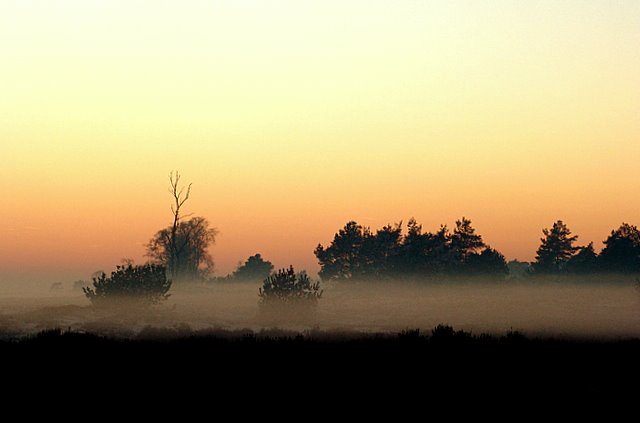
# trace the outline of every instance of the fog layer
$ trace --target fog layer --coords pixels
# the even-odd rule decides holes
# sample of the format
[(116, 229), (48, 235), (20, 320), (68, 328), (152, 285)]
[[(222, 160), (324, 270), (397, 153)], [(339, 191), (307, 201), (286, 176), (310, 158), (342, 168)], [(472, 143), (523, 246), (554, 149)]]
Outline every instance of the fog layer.
[(313, 312), (299, 314), (299, 310), (266, 315), (258, 306), (258, 284), (245, 283), (177, 286), (172, 288), (170, 299), (162, 305), (149, 308), (107, 309), (93, 308), (81, 292), (64, 285), (53, 291), (43, 289), (17, 290), (0, 293), (0, 331), (4, 337), (31, 333), (50, 328), (59, 328), (111, 334), (134, 335), (146, 327), (155, 327), (199, 330), (204, 329), (247, 329), (258, 330), (275, 327), (297, 330), (317, 329), (342, 331), (385, 332), (417, 328), (426, 331), (441, 323), (478, 334), (482, 333), (499, 334), (514, 330), (533, 336), (539, 335), (565, 337), (640, 337), (640, 292), (632, 279), (593, 277), (589, 279), (556, 279), (516, 282), (453, 281), (376, 283), (372, 282), (325, 284), (323, 296)]

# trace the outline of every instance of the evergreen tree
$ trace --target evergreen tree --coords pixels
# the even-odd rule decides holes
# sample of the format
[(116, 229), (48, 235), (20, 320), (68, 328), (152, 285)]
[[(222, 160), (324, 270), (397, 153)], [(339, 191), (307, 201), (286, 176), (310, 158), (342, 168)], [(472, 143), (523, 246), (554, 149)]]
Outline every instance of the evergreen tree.
[(396, 272), (397, 258), (400, 253), (402, 238), (402, 222), (395, 225), (386, 225), (381, 229), (377, 230), (375, 234), (366, 238), (363, 247), (362, 260), (363, 258), (363, 276), (373, 279), (389, 278), (396, 276)]
[(568, 272), (572, 273), (583, 274), (594, 273), (598, 271), (599, 263), (597, 254), (594, 249), (592, 241), (587, 246), (579, 247), (578, 252), (568, 260), (566, 268)]
[(473, 253), (469, 255), (465, 263), (465, 273), (481, 275), (504, 276), (508, 274), (509, 270), (504, 256), (496, 250), (489, 247), (487, 247), (480, 253)]
[(363, 254), (363, 247), (372, 235), (369, 229), (358, 224), (354, 221), (350, 221), (335, 235), (331, 244), (325, 248), (320, 243), (314, 251), (321, 267), (320, 275), (323, 280), (335, 280), (361, 278), (366, 274), (366, 265), (365, 254)]
[(572, 236), (571, 232), (567, 226), (562, 220), (557, 220), (551, 229), (545, 228), (543, 231), (544, 236), (541, 240), (541, 244), (537, 251), (536, 260), (533, 265), (534, 269), (537, 273), (558, 273), (566, 270), (566, 265), (569, 260), (574, 254), (578, 248), (573, 245), (579, 236)]
[(335, 235), (331, 244), (327, 248), (319, 244), (314, 252), (321, 266), (320, 275), (324, 280), (367, 279), (387, 279), (401, 277), (423, 277), (440, 274), (471, 272), (481, 272), (485, 274), (504, 274), (506, 267), (503, 256), (495, 250), (488, 248), (472, 226), (470, 219), (463, 218), (457, 222), (452, 234), (444, 224), (436, 233), (422, 233), (422, 227), (412, 217), (407, 224), (407, 233), (403, 236), (401, 223), (387, 225), (373, 233), (369, 229), (351, 221)]
[(425, 257), (428, 249), (429, 239), (428, 234), (422, 234), (422, 225), (419, 225), (415, 219), (411, 218), (408, 222), (407, 227), (407, 233), (403, 238), (397, 255), (395, 259), (395, 267), (399, 275), (414, 275), (427, 273), (428, 266)]
[(456, 226), (450, 238), (451, 251), (455, 260), (460, 264), (464, 263), (470, 255), (476, 253), (485, 246), (481, 236), (476, 234), (474, 229), (471, 225), (471, 220), (464, 218), (456, 221)]
[(640, 273), (640, 232), (637, 227), (624, 222), (619, 228), (611, 232), (610, 236), (604, 241), (605, 246), (600, 254), (600, 260), (603, 270), (611, 272), (630, 273)]

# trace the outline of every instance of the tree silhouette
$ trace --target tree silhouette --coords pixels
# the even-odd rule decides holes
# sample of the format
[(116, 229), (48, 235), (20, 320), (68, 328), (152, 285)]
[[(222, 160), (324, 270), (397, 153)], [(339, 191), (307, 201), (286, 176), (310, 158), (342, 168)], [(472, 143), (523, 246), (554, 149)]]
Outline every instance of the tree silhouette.
[(402, 238), (395, 268), (398, 275), (405, 275), (411, 277), (417, 277), (436, 274), (445, 272), (449, 268), (452, 255), (450, 244), (450, 235), (447, 227), (443, 225), (436, 233), (422, 233), (422, 226), (418, 224), (414, 218), (411, 218), (407, 225), (407, 234)]
[(454, 259), (459, 263), (465, 263), (469, 256), (476, 253), (485, 246), (481, 236), (476, 234), (470, 220), (462, 216), (462, 219), (456, 221), (456, 226), (450, 238), (451, 249)]
[(83, 287), (84, 293), (94, 305), (101, 305), (114, 303), (120, 301), (134, 301), (144, 304), (154, 304), (166, 300), (169, 296), (168, 292), (171, 286), (171, 281), (167, 280), (164, 266), (152, 264), (148, 264), (136, 266), (130, 264), (117, 267), (108, 278), (103, 272), (99, 277), (93, 277), (93, 287)]
[(315, 304), (322, 294), (319, 282), (314, 282), (307, 276), (306, 272), (296, 273), (292, 265), (287, 269), (281, 269), (275, 274), (270, 276), (264, 280), (262, 288), (259, 288), (260, 304), (285, 303), (308, 303)]
[(441, 225), (440, 229), (435, 233), (426, 233), (427, 243), (427, 248), (424, 259), (427, 264), (430, 273), (437, 274), (447, 273), (456, 269), (456, 266), (460, 264), (455, 261), (455, 255), (451, 247), (451, 236), (448, 227), (445, 225)]
[(591, 241), (587, 246), (579, 247), (578, 252), (569, 259), (566, 266), (567, 271), (571, 273), (583, 274), (594, 273), (599, 270), (599, 258), (593, 247), (593, 243)]
[(169, 191), (173, 198), (173, 202), (171, 206), (171, 210), (173, 214), (173, 222), (170, 228), (165, 244), (169, 256), (167, 262), (173, 280), (177, 280), (181, 266), (181, 259), (183, 255), (183, 251), (186, 247), (188, 242), (188, 237), (178, 238), (181, 225), (181, 219), (186, 216), (181, 216), (181, 209), (184, 204), (189, 198), (191, 191), (192, 183), (187, 186), (185, 192), (185, 187), (179, 188), (179, 183), (181, 176), (178, 171), (172, 172), (169, 175), (170, 186)]
[(358, 224), (354, 221), (350, 221), (335, 235), (331, 244), (325, 248), (319, 243), (314, 252), (321, 266), (320, 276), (323, 280), (360, 278), (366, 273), (366, 268), (363, 251), (363, 246), (372, 235), (369, 229)]
[(557, 220), (551, 229), (543, 229), (544, 238), (541, 238), (541, 244), (537, 251), (536, 260), (533, 265), (534, 270), (538, 273), (558, 273), (564, 271), (569, 260), (578, 248), (572, 244), (577, 240), (578, 236), (571, 236), (571, 232), (562, 220)]
[[(214, 264), (208, 249), (215, 241), (217, 230), (209, 227), (209, 223), (205, 217), (194, 217), (185, 221), (180, 221), (176, 229), (171, 226), (157, 232), (147, 245), (147, 255), (153, 263), (165, 266), (178, 281), (201, 279), (212, 272)], [(172, 245), (178, 245), (177, 249), (173, 249)]]
[(502, 255), (496, 251), (486, 247), (480, 235), (476, 234), (470, 220), (463, 217), (457, 223), (452, 234), (444, 224), (436, 233), (423, 233), (420, 226), (413, 217), (408, 222), (406, 235), (402, 236), (402, 224), (387, 225), (373, 233), (370, 229), (362, 226), (353, 221), (349, 222), (336, 234), (331, 244), (326, 248), (320, 245), (314, 251), (321, 267), (320, 276), (325, 280), (331, 279), (336, 280), (365, 278), (370, 280), (400, 277), (422, 277), (438, 274), (458, 274), (473, 271), (480, 271), (484, 274), (500, 275), (505, 274), (506, 264)]
[(603, 269), (610, 272), (631, 273), (636, 273), (640, 272), (640, 232), (637, 227), (623, 222), (620, 227), (612, 232), (604, 242), (605, 246), (600, 254), (600, 260)]
[(373, 235), (366, 237), (363, 244), (362, 263), (362, 275), (374, 279), (386, 278), (395, 276), (395, 265), (400, 251), (402, 239), (401, 222), (394, 225), (387, 225), (380, 229)]
[(494, 249), (487, 247), (480, 253), (471, 253), (466, 259), (464, 268), (466, 273), (470, 274), (487, 275), (491, 275), (496, 276), (501, 275), (503, 276), (509, 273), (509, 270), (504, 256)]
[(407, 233), (404, 237), (397, 256), (395, 260), (396, 264), (396, 269), (399, 274), (414, 276), (421, 273), (423, 274), (428, 272), (428, 264), (426, 263), (425, 256), (429, 248), (429, 242), (428, 235), (422, 233), (422, 225), (419, 225), (413, 217), (407, 222)]
[(259, 253), (248, 258), (244, 264), (239, 265), (235, 272), (233, 274), (233, 279), (241, 281), (255, 281), (257, 280), (262, 281), (266, 278), (268, 278), (272, 272), (274, 267), (272, 263), (263, 259)]

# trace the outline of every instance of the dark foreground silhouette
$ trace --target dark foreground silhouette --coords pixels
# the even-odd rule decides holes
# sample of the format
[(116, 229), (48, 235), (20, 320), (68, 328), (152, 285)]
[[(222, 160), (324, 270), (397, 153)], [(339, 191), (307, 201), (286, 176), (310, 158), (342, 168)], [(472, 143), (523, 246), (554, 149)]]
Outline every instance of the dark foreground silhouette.
[(205, 397), (219, 391), (241, 395), (275, 395), (276, 386), (289, 386), (291, 396), (322, 395), (335, 400), (364, 395), (372, 400), (389, 396), (412, 398), (454, 398), (549, 400), (572, 398), (625, 398), (637, 395), (640, 378), (640, 339), (614, 341), (551, 339), (530, 339), (518, 333), (510, 333), (502, 337), (477, 336), (440, 325), (427, 335), (408, 330), (398, 334), (306, 332), (300, 333), (272, 330), (255, 333), (248, 331), (182, 331), (167, 329), (145, 329), (135, 339), (113, 338), (78, 332), (47, 331), (28, 338), (0, 341), (0, 355), (5, 366), (3, 382), (51, 388), (62, 381), (75, 383), (78, 389), (96, 384), (105, 387), (113, 385), (124, 392), (164, 390), (181, 395), (192, 394)]

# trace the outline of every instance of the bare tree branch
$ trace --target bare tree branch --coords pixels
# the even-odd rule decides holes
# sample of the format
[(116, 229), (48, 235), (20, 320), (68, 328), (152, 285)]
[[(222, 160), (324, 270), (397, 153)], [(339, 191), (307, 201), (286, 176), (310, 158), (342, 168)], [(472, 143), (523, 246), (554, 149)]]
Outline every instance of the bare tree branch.
[(180, 173), (177, 171), (171, 171), (169, 175), (170, 186), (169, 191), (173, 198), (173, 203), (171, 206), (171, 210), (174, 218), (171, 232), (169, 244), (172, 261), (172, 279), (176, 277), (179, 266), (180, 252), (184, 248), (184, 244), (178, 248), (177, 241), (177, 234), (180, 221), (183, 217), (180, 213), (182, 207), (189, 198), (191, 192), (192, 182), (187, 186), (186, 191), (184, 186), (179, 189), (179, 184), (181, 177)]

